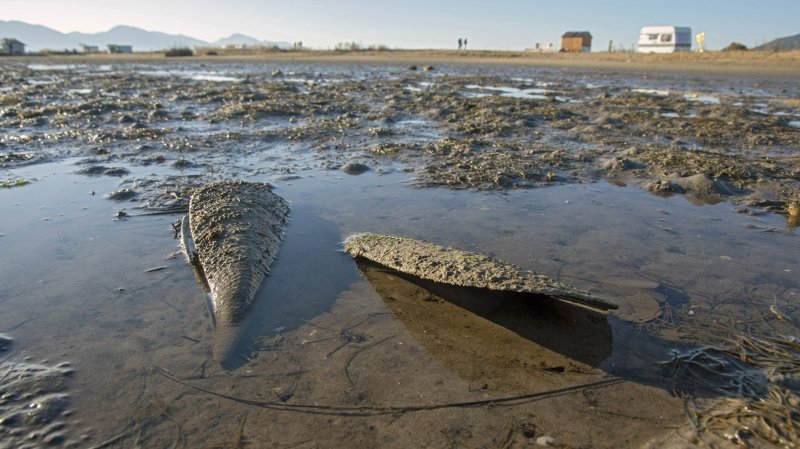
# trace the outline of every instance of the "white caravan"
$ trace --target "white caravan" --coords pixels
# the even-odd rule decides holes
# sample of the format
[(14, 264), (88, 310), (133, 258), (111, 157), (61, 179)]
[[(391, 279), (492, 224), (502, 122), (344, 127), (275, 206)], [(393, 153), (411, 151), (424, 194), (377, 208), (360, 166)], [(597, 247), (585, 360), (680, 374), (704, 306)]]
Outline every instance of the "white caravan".
[(662, 53), (687, 52), (691, 50), (692, 40), (692, 33), (690, 27), (665, 26), (648, 26), (641, 29), (638, 45), (638, 52), (643, 53)]

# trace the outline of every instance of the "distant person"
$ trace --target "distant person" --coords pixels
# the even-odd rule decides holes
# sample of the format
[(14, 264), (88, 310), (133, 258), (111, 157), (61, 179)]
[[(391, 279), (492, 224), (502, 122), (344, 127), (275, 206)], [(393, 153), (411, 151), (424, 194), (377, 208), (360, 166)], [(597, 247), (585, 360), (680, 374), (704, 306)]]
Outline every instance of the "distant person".
[(463, 40), (463, 49), (466, 50), (467, 48), (467, 40), (465, 37)]
[(463, 42), (461, 38), (459, 38), (458, 41), (458, 50), (461, 50), (462, 48)]

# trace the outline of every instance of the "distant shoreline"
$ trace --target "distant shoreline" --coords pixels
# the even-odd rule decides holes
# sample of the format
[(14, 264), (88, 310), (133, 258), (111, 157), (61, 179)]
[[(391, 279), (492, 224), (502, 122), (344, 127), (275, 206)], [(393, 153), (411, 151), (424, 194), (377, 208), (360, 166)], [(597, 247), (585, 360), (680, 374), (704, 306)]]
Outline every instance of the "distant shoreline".
[(163, 52), (120, 54), (33, 55), (2, 57), (0, 61), (17, 61), (25, 59), (33, 61), (84, 62), (156, 62), (160, 61), (173, 63), (186, 62), (278, 62), (337, 63), (417, 65), (421, 69), (426, 65), (434, 66), (445, 64), (506, 64), (537, 67), (568, 68), (649, 72), (690, 73), (755, 76), (800, 77), (800, 51), (780, 52), (720, 52), (661, 54), (617, 53), (548, 53), (503, 51), (389, 50), (385, 51), (308, 51), (264, 52), (253, 54), (224, 54), (212, 56), (165, 57)]

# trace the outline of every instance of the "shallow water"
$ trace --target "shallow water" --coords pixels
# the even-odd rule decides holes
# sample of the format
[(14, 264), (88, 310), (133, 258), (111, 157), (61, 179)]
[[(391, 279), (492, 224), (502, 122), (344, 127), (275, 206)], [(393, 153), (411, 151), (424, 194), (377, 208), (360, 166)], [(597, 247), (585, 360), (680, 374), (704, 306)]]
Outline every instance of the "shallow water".
[[(547, 435), (569, 448), (589, 443), (599, 447), (637, 446), (686, 421), (682, 405), (662, 364), (672, 353), (710, 343), (741, 330), (767, 334), (779, 326), (771, 305), (797, 323), (799, 286), (796, 233), (781, 215), (742, 215), (730, 203), (694, 204), (683, 196), (659, 197), (635, 187), (604, 182), (558, 184), (545, 188), (487, 192), (418, 187), (403, 161), (384, 161), (357, 149), (370, 142), (340, 123), (339, 144), (356, 148), (348, 153), (304, 141), (285, 141), (259, 133), (270, 126), (293, 128), (303, 124), (270, 117), (251, 124), (210, 121), (215, 108), (183, 98), (165, 106), (171, 117), (190, 106), (204, 119), (164, 124), (170, 130), (158, 140), (138, 139), (95, 143), (67, 140), (20, 142), (9, 140), (11, 133), (46, 134), (40, 129), (8, 130), (0, 151), (45, 154), (43, 162), (3, 167), (3, 179), (34, 180), (28, 185), (0, 190), (0, 332), (14, 341), (1, 355), (0, 378), (35, 363), (43, 373), (69, 366), (69, 375), (59, 381), (20, 388), (60, 397), (52, 419), (0, 423), (0, 447), (44, 444), (57, 434), (56, 444), (81, 448), (106, 443), (108, 447), (223, 446), (245, 441), (257, 446), (316, 447), (500, 446), (506, 441), (521, 445)], [(293, 207), (285, 241), (243, 327), (237, 369), (225, 372), (210, 359), (212, 327), (204, 295), (179, 249), (171, 225), (181, 214), (144, 215), (143, 200), (111, 202), (102, 195), (127, 185), (146, 193), (145, 182), (169, 176), (210, 180), (230, 177), (272, 182)], [(395, 234), (491, 255), (616, 300), (621, 308), (609, 317), (552, 304), (532, 306), (517, 298), (484, 298), (480, 292), (450, 290), (359, 266), (341, 251), (340, 242), (349, 234), (364, 231)], [(203, 84), (199, 92), (211, 92), (226, 80), (197, 79), (196, 73), (254, 76), (273, 67), (243, 65), (200, 70), (189, 68), (134, 67)], [(401, 69), (335, 66), (293, 70), (322, 79), (354, 80), (403, 76)], [(428, 120), (406, 117), (391, 124), (404, 139), (434, 139), (439, 135)], [(131, 170), (121, 177), (78, 175), (78, 169), (95, 164)], [(353, 159), (368, 161), (374, 169), (353, 177), (335, 168)], [(549, 74), (509, 68), (506, 79), (529, 84)], [(146, 163), (141, 155), (157, 152), (190, 165)], [(49, 72), (102, 71), (91, 67), (56, 66)], [(440, 68), (443, 77), (462, 74), (471, 68)], [(489, 406), (490, 401), (522, 394), (518, 400)], [(11, 404), (15, 414), (26, 409), (30, 401)], [(131, 216), (117, 220), (120, 209)], [(119, 128), (115, 120), (101, 127)]]

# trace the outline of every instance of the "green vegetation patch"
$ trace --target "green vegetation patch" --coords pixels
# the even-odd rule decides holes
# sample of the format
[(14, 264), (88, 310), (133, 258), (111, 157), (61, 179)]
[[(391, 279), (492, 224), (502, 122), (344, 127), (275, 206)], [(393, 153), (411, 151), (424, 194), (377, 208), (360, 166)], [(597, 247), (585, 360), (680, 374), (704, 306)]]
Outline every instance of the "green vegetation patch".
[(0, 181), (0, 188), (8, 188), (19, 187), (27, 185), (31, 183), (31, 181), (29, 180), (15, 180), (13, 181)]

